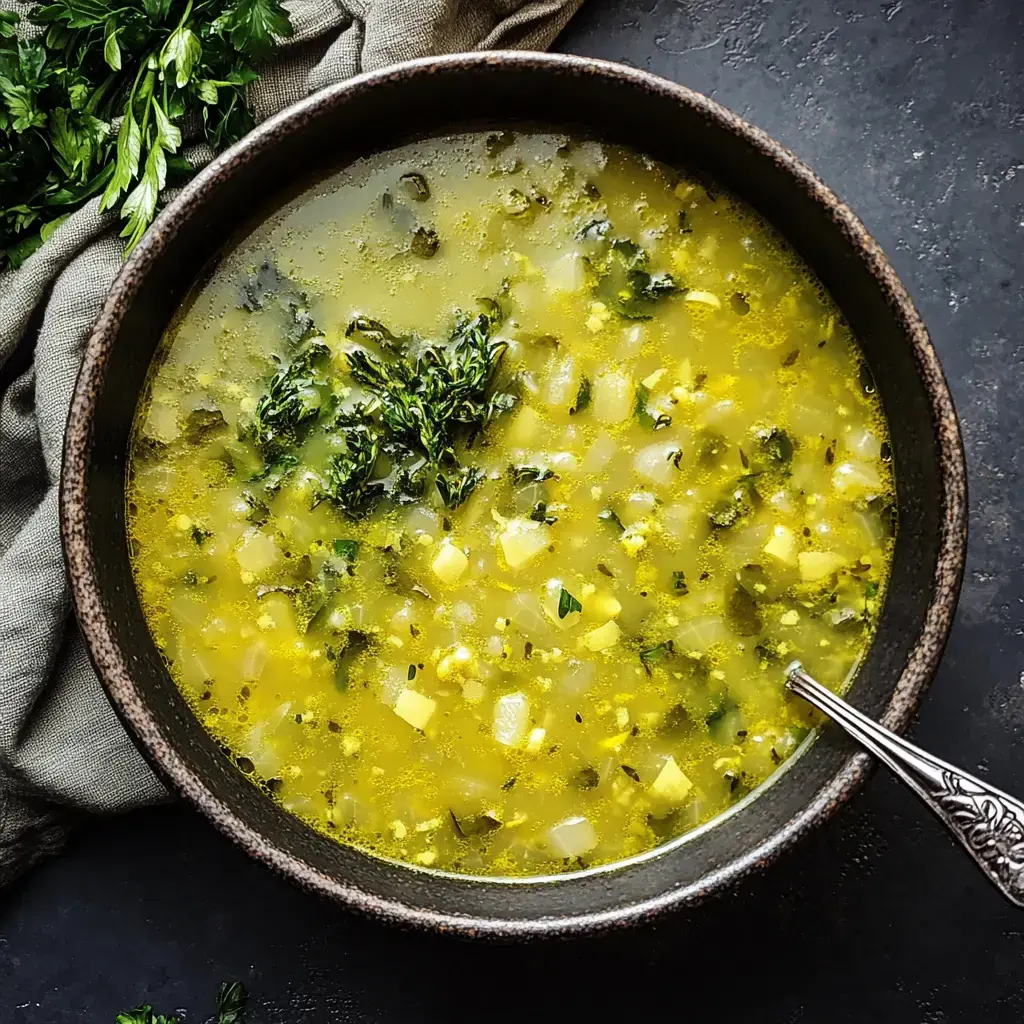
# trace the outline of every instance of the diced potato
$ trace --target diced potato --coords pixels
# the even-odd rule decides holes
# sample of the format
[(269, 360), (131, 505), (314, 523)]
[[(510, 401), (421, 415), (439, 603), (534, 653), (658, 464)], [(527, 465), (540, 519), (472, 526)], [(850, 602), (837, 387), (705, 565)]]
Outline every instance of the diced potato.
[(585, 607), (587, 614), (595, 618), (609, 620), (613, 619), (621, 613), (622, 608), (621, 604), (612, 594), (605, 590), (601, 590), (589, 599)]
[(513, 747), (520, 745), (525, 737), (529, 726), (529, 700), (523, 692), (515, 692), (501, 697), (495, 702), (492, 724), (492, 734), (495, 740), (506, 746)]
[(549, 268), (546, 279), (549, 292), (555, 294), (581, 291), (587, 283), (587, 265), (581, 253), (572, 252), (556, 260)]
[(848, 461), (835, 466), (832, 476), (833, 486), (841, 493), (846, 495), (869, 492), (877, 492), (882, 486), (881, 480), (875, 468), (867, 463)]
[(673, 757), (669, 756), (658, 775), (650, 787), (651, 793), (669, 802), (678, 803), (682, 802), (690, 792), (693, 784), (680, 768)]
[(432, 568), (435, 574), (445, 583), (450, 586), (454, 586), (461, 579), (469, 565), (469, 560), (466, 554), (453, 544), (447, 543), (442, 545), (432, 563)]
[(584, 635), (581, 641), (584, 647), (593, 652), (598, 652), (610, 648), (618, 642), (622, 632), (614, 620), (609, 620), (601, 626), (595, 628)]
[(797, 553), (797, 543), (796, 538), (792, 531), (785, 526), (775, 525), (771, 535), (763, 550), (768, 554), (787, 565), (795, 564)]
[(540, 416), (536, 410), (528, 405), (523, 405), (513, 419), (508, 432), (509, 443), (515, 446), (522, 447), (531, 444), (537, 435), (541, 422)]
[(593, 386), (593, 407), (595, 417), (601, 422), (612, 425), (622, 422), (631, 416), (633, 401), (633, 385), (629, 379), (617, 371), (606, 371), (596, 377)]
[(576, 362), (572, 355), (560, 360), (548, 370), (542, 393), (543, 402), (550, 408), (563, 408), (567, 409), (572, 406), (578, 393), (580, 380)]
[(676, 454), (680, 449), (676, 443), (662, 443), (653, 444), (643, 448), (634, 456), (633, 463), (634, 468), (638, 475), (649, 482), (661, 485), (668, 484), (679, 471), (675, 466), (673, 460)]
[(423, 731), (436, 709), (436, 701), (410, 688), (405, 688), (399, 694), (393, 709), (398, 716), (415, 728)]
[(265, 572), (277, 562), (280, 554), (274, 537), (259, 530), (252, 530), (245, 535), (236, 550), (235, 557), (242, 570), (258, 574)]
[(551, 537), (550, 527), (545, 524), (530, 520), (514, 519), (507, 522), (505, 531), (498, 536), (501, 550), (506, 562), (511, 569), (517, 569), (530, 561), (550, 545)]
[(845, 565), (846, 561), (842, 556), (832, 552), (801, 552), (798, 556), (798, 562), (801, 579), (805, 582), (815, 582), (825, 578), (837, 571)]
[(552, 827), (548, 833), (548, 842), (553, 852), (559, 857), (568, 858), (578, 857), (592, 850), (597, 844), (597, 834), (592, 824), (585, 817), (577, 816), (568, 819)]

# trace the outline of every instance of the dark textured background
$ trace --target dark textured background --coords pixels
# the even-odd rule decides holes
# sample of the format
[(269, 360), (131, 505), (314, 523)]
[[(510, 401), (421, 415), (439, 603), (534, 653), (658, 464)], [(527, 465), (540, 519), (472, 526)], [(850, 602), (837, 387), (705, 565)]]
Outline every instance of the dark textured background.
[[(479, 947), (383, 930), (309, 897), (245, 858), (193, 811), (177, 805), (87, 826), (63, 856), (37, 870), (0, 901), (0, 1023), (112, 1022), (117, 1011), (145, 997), (168, 1013), (184, 1007), (189, 1021), (204, 1021), (220, 979), (240, 979), (251, 989), (254, 1022), (415, 1021), (451, 1018), (535, 1020), (706, 1020), (768, 1024), (865, 1022), (999, 1024), (1024, 1020), (1024, 913), (1004, 903), (919, 806), (888, 777), (879, 774), (842, 814), (766, 875), (687, 917), (606, 940), (512, 948)], [(1014, 272), (1024, 228), (1024, 1), (1010, 0), (589, 0), (557, 48), (634, 64), (707, 93), (761, 126), (804, 158), (857, 211), (885, 248), (925, 317), (945, 365), (963, 422), (971, 486), (970, 555), (958, 619), (942, 668), (911, 733), (920, 743), (1018, 794), (1024, 794), (1024, 518), (1018, 454), (1024, 436), (1020, 278)]]

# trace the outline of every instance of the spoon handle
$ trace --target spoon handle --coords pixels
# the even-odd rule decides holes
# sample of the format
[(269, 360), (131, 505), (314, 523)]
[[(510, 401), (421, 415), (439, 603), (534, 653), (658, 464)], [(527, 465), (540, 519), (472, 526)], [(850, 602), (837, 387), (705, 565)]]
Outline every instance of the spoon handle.
[(996, 887), (1015, 905), (1024, 907), (1024, 803), (937, 758), (877, 724), (809, 676), (798, 661), (787, 668), (786, 684), (788, 688), (826, 714), (909, 785), (961, 843)]

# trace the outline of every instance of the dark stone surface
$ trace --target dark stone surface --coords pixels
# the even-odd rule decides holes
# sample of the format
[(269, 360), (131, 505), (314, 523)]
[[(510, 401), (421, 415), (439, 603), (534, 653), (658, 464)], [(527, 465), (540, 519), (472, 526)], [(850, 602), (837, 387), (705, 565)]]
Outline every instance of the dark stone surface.
[[(605, 940), (509, 948), (481, 947), (383, 930), (303, 894), (248, 860), (193, 812), (179, 805), (86, 826), (65, 855), (39, 868), (0, 901), (0, 1022), (11, 1024), (112, 1021), (117, 1011), (145, 997), (167, 1013), (186, 1007), (188, 1021), (204, 1021), (220, 979), (241, 979), (253, 993), (254, 1022), (438, 1020), (454, 1016), (523, 1020), (699, 1019), (766, 1024), (801, 1022), (1020, 1022), (1024, 1014), (1024, 914), (1000, 900), (909, 794), (880, 773), (849, 808), (768, 874), (689, 916)], [(856, 209), (888, 252), (928, 323), (946, 368), (962, 418), (971, 476), (971, 545), (963, 598), (946, 659), (912, 733), (916, 741), (1019, 794), (1024, 793), (1024, 518), (1018, 460), (1024, 433), (1024, 343), (1018, 335), (1024, 304), (1014, 266), (1024, 229), (1024, 3), (1006, 0), (590, 0), (560, 41), (560, 48), (635, 64), (708, 93), (758, 124), (797, 152)]]

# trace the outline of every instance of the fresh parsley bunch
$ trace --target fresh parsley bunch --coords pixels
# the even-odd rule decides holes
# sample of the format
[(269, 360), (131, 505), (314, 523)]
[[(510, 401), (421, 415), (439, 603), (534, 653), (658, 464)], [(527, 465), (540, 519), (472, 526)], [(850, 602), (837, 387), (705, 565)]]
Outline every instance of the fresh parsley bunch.
[(19, 38), (19, 15), (0, 11), (0, 269), (19, 266), (63, 220), (93, 196), (102, 195), (101, 210), (120, 206), (127, 252), (136, 245), (154, 216), (159, 196), (169, 180), (184, 180), (192, 170), (179, 152), (184, 124), (218, 151), (242, 137), (253, 125), (244, 90), (257, 76), (254, 65), (272, 54), (276, 38), (291, 36), (293, 30), (287, 12), (277, 0), (54, 0), (34, 7), (30, 21), (46, 31), (38, 39)]

